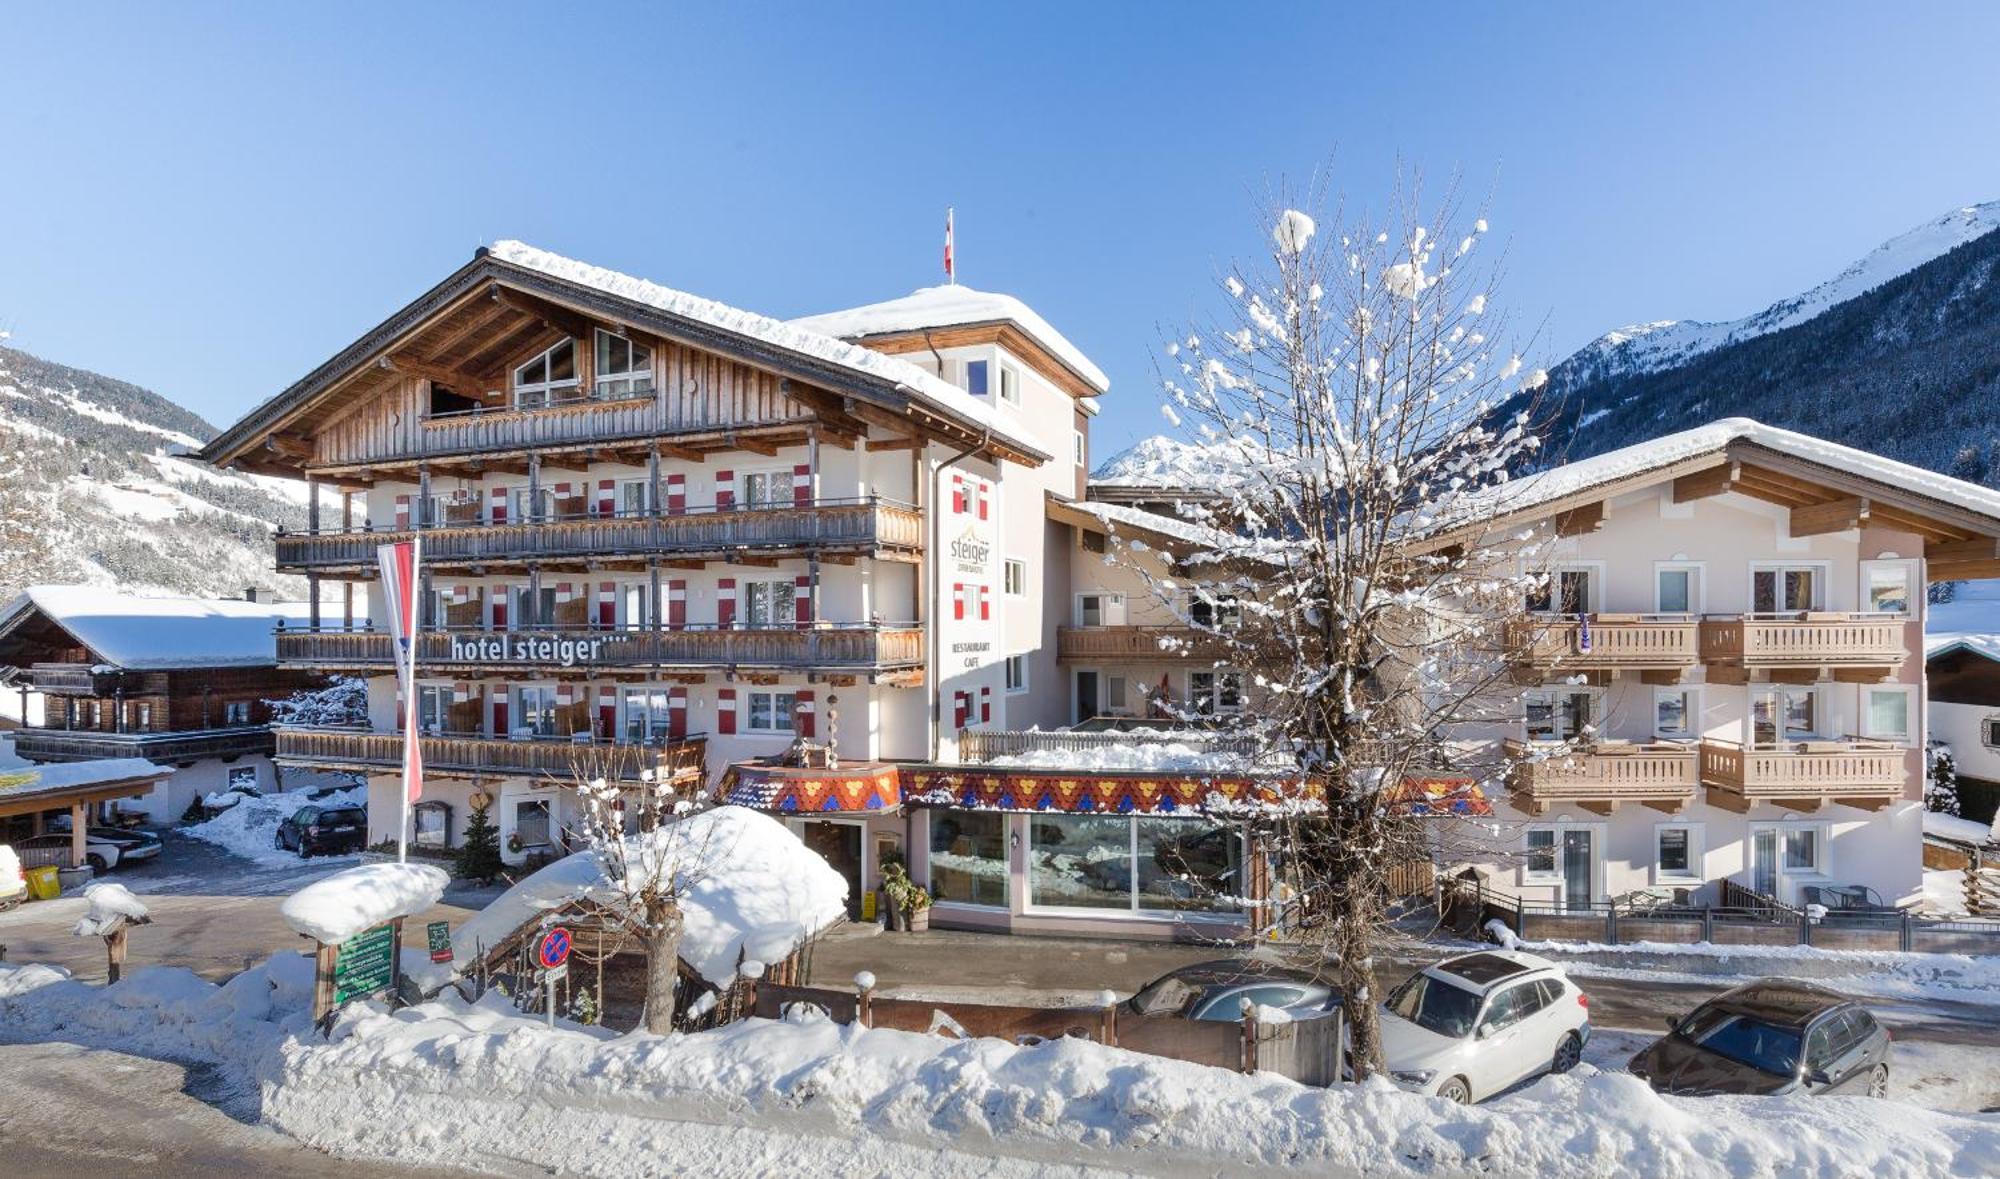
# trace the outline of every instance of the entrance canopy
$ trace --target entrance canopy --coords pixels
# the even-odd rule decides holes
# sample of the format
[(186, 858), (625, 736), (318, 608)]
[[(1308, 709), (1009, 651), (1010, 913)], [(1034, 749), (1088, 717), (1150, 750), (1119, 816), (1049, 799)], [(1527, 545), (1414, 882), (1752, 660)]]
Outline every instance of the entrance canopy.
[(0, 771), (0, 818), (82, 806), (110, 800), (145, 796), (161, 781), (175, 773), (172, 768), (158, 765), (140, 757), (24, 767), (17, 770)]

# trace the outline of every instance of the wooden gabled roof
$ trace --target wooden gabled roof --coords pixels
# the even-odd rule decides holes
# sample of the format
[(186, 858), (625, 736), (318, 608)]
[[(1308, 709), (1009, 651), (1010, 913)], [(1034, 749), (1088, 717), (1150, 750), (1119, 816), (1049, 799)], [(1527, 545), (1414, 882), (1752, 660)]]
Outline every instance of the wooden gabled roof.
[[(197, 456), (214, 464), (295, 476), (303, 465), (312, 432), (338, 414), (408, 376), (426, 379), (473, 399), (504, 386), (508, 362), (566, 336), (581, 337), (595, 325), (638, 340), (670, 340), (750, 364), (785, 379), (789, 391), (821, 413), (896, 424), (1032, 466), (1052, 457), (993, 421), (988, 409), (918, 368), (854, 345), (794, 329), (754, 315), (511, 243), (512, 254), (481, 248), (472, 260), (210, 441)], [(577, 275), (612, 279), (583, 282)]]

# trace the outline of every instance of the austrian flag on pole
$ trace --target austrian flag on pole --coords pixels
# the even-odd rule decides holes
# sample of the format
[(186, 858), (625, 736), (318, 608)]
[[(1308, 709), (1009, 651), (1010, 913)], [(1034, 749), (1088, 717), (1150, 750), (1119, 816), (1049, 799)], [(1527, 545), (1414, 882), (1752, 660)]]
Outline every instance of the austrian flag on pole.
[(397, 673), (405, 715), (403, 719), (404, 739), (403, 768), (407, 800), (414, 802), (422, 795), (422, 765), (417, 720), (418, 693), (415, 681), (415, 648), (417, 623), (418, 585), (417, 575), (419, 559), (417, 543), (413, 541), (378, 546), (378, 561), (394, 646)]

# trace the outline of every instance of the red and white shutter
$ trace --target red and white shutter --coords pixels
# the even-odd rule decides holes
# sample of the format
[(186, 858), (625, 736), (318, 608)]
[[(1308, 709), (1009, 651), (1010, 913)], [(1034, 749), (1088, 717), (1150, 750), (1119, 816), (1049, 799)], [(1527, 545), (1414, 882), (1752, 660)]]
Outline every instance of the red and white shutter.
[(687, 701), (685, 688), (676, 687), (669, 690), (668, 701), (668, 735), (673, 738), (684, 738), (687, 734)]
[(491, 523), (500, 524), (507, 522), (508, 516), (508, 496), (507, 489), (503, 487), (493, 487), (489, 493), (489, 513)]
[(617, 624), (617, 585), (612, 582), (600, 582), (598, 588), (598, 621), (601, 628), (608, 629), (615, 629)]
[(598, 709), (601, 734), (605, 739), (613, 739), (617, 735), (616, 694), (614, 686), (601, 685), (598, 690)]
[(989, 621), (991, 616), (990, 610), (989, 587), (982, 584), (975, 588), (978, 610), (978, 616), (981, 621)]
[(510, 587), (503, 585), (493, 587), (491, 598), (492, 630), (506, 630), (508, 623), (508, 606), (510, 594)]
[(982, 724), (991, 723), (991, 691), (990, 686), (982, 686), (979, 691), (979, 719)]
[(495, 736), (503, 737), (508, 736), (510, 732), (507, 697), (503, 689), (492, 693), (493, 732)]
[(813, 495), (811, 469), (808, 464), (795, 464), (793, 471), (793, 492), (794, 504), (797, 508), (810, 506)]
[(961, 691), (953, 691), (953, 730), (965, 728), (968, 716), (970, 698), (968, 693)]
[(988, 520), (989, 512), (989, 501), (990, 485), (982, 480), (975, 483), (977, 518), (982, 521)]
[[(556, 587), (555, 600), (558, 606), (557, 617), (561, 616), (561, 606), (575, 600), (577, 596), (577, 589), (572, 582), (559, 582)], [(543, 626), (555, 626), (554, 619), (539, 620), (539, 624)], [(587, 597), (587, 585), (584, 591)]]
[(715, 506), (718, 511), (732, 510), (734, 506), (734, 488), (733, 484), (734, 474), (732, 470), (718, 470), (715, 475)]
[(737, 730), (736, 701), (737, 689), (724, 687), (717, 690), (717, 712), (716, 729), (719, 734), (734, 734)]
[(687, 582), (683, 579), (672, 579), (667, 582), (667, 628), (679, 631), (687, 626)]
[(599, 480), (597, 505), (598, 513), (603, 516), (612, 516), (616, 514), (616, 484), (614, 480)]
[(966, 587), (964, 583), (953, 583), (953, 614), (954, 620), (963, 621), (966, 615)]
[(809, 575), (800, 574), (795, 577), (795, 629), (810, 629), (813, 622), (811, 588), (811, 580)]
[(814, 692), (808, 691), (800, 691), (795, 694), (796, 704), (795, 713), (797, 736), (809, 739), (814, 738), (816, 733)]
[(666, 488), (667, 510), (670, 515), (685, 515), (687, 505), (686, 494), (686, 478), (684, 474), (674, 473), (666, 476)]
[(718, 579), (717, 588), (717, 626), (726, 629), (735, 627), (737, 610), (736, 591), (736, 580), (732, 578)]
[(572, 493), (572, 484), (568, 482), (560, 482), (555, 485), (554, 492), (555, 498), (558, 504), (570, 498)]
[(955, 474), (952, 479), (951, 504), (951, 514), (961, 514), (965, 512), (967, 503), (966, 490), (963, 476)]

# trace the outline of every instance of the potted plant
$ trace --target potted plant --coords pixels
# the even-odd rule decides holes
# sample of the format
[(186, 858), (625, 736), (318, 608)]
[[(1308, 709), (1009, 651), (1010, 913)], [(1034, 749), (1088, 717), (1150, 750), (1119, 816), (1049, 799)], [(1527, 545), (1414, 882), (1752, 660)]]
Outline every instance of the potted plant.
[(901, 928), (909, 932), (927, 932), (932, 899), (924, 888), (910, 879), (902, 862), (898, 859), (886, 861), (883, 866), (883, 890), (888, 902), (892, 930), (896, 927), (900, 918)]

